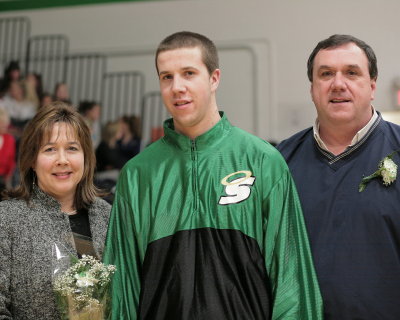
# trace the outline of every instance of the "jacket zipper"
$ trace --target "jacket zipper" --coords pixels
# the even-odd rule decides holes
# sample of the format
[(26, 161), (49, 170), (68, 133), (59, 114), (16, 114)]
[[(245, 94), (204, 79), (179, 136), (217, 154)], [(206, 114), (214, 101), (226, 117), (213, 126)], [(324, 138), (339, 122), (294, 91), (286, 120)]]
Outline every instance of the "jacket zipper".
[(192, 166), (193, 182), (192, 180), (193, 189), (194, 209), (195, 214), (198, 210), (198, 186), (197, 167), (197, 159), (196, 144), (195, 140), (192, 140), (191, 145), (191, 152)]

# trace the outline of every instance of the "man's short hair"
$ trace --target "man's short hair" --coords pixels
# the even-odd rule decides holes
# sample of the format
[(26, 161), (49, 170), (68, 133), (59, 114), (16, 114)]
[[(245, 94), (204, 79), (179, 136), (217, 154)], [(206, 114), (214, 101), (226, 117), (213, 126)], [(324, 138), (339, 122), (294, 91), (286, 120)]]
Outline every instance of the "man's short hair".
[(335, 34), (326, 39), (319, 42), (312, 52), (308, 60), (307, 65), (307, 74), (310, 81), (312, 82), (313, 78), (313, 67), (315, 57), (320, 50), (332, 48), (336, 48), (349, 43), (353, 43), (363, 50), (368, 60), (368, 63), (370, 78), (376, 80), (378, 75), (377, 60), (374, 52), (370, 46), (363, 41), (353, 36), (349, 35), (343, 35)]
[(169, 36), (162, 40), (157, 49), (155, 58), (157, 73), (158, 71), (157, 58), (161, 52), (178, 49), (185, 48), (190, 48), (199, 47), (202, 53), (202, 59), (210, 75), (214, 72), (214, 70), (219, 68), (219, 62), (217, 50), (215, 44), (209, 39), (203, 35), (197, 33), (186, 31), (182, 31), (173, 34)]

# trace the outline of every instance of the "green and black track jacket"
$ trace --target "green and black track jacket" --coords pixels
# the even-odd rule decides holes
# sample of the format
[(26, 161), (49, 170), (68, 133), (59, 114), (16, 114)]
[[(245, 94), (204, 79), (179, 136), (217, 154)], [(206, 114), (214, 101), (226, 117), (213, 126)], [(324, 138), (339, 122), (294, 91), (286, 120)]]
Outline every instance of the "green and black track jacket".
[(172, 119), (167, 120), (164, 125), (165, 136), (149, 146), (138, 155), (129, 161), (120, 174), (109, 226), (104, 262), (117, 265), (117, 271), (113, 280), (112, 307), (114, 320), (146, 319), (204, 320), (237, 319), (255, 320), (268, 319), (319, 320), (322, 316), (322, 305), (301, 209), (296, 190), (287, 166), (278, 151), (266, 142), (230, 124), (222, 112), (222, 119), (206, 133), (193, 140), (174, 131)]

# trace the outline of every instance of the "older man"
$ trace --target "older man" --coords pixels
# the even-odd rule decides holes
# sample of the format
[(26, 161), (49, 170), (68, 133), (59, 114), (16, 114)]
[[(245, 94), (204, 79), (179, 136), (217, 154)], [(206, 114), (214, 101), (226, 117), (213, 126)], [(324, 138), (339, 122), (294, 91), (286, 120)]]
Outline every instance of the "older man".
[[(371, 104), (376, 90), (377, 62), (373, 50), (364, 42), (352, 36), (344, 35), (334, 35), (318, 43), (308, 59), (308, 76), (311, 83), (311, 94), (318, 116), (314, 126), (298, 133), (278, 145), (290, 168), (297, 186), (302, 205), (324, 303), (325, 319), (346, 320), (400, 320), (400, 189), (400, 185), (395, 180), (395, 166), (392, 161), (399, 163), (399, 157), (395, 151), (400, 149), (400, 127), (384, 120)], [(390, 155), (393, 159), (385, 161), (386, 169), (380, 161)], [(373, 174), (372, 179), (361, 179)]]

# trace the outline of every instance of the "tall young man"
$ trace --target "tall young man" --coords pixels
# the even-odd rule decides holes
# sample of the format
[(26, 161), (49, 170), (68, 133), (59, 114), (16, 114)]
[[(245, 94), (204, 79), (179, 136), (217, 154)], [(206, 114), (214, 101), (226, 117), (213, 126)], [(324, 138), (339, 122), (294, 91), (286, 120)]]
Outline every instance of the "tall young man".
[(298, 197), (288, 168), (279, 153), (266, 142), (231, 125), (224, 113), (217, 111), (216, 92), (220, 79), (217, 51), (214, 44), (205, 36), (190, 32), (178, 32), (163, 40), (157, 49), (156, 64), (164, 104), (173, 118), (164, 123), (165, 136), (148, 147), (126, 165), (120, 175), (106, 244), (105, 263), (116, 264), (118, 270), (113, 281), (113, 319), (277, 319), (316, 320), (321, 318), (321, 301)]

